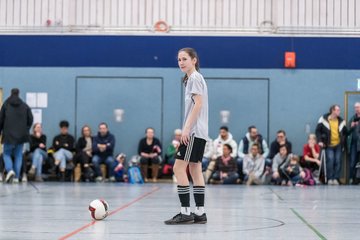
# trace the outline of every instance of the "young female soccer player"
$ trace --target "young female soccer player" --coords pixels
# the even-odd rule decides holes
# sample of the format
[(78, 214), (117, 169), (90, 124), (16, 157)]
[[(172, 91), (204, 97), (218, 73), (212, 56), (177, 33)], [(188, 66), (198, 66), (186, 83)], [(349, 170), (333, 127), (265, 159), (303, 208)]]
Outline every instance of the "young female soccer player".
[[(191, 48), (184, 48), (178, 51), (178, 64), (182, 72), (186, 73), (183, 79), (185, 87), (185, 115), (181, 139), (181, 143), (176, 154), (176, 161), (173, 169), (178, 183), (177, 189), (181, 205), (181, 209), (180, 213), (165, 222), (165, 224), (178, 224), (207, 223), (207, 218), (204, 209), (205, 185), (204, 179), (202, 173), (202, 167), (201, 163), (205, 147), (206, 141), (208, 137), (208, 95), (206, 83), (203, 77), (199, 72), (199, 59), (195, 50)], [(190, 189), (189, 182), (186, 170), (188, 165), (193, 182), (193, 192), (196, 205), (195, 212), (191, 214), (190, 207)]]

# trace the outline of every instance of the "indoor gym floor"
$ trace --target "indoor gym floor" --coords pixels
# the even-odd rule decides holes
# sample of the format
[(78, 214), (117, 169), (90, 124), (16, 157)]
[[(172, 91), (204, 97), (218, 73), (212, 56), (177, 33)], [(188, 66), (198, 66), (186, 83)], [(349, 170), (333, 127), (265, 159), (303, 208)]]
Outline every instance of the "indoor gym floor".
[[(88, 239), (167, 239), (207, 239), (252, 239), (300, 239), (304, 240), (321, 239), (360, 239), (360, 188), (356, 186), (321, 186), (301, 188), (297, 187), (256, 186), (249, 187), (240, 185), (233, 186), (208, 185), (206, 191), (206, 208), (209, 222), (205, 225), (190, 225), (168, 226), (163, 224), (163, 220), (167, 219), (179, 211), (179, 204), (175, 184), (154, 184), (136, 185), (116, 183), (28, 183), (15, 185), (7, 184), (0, 184), (0, 239)], [(104, 198), (110, 205), (110, 214), (104, 221), (92, 221), (87, 209), (90, 201), (97, 198)]]

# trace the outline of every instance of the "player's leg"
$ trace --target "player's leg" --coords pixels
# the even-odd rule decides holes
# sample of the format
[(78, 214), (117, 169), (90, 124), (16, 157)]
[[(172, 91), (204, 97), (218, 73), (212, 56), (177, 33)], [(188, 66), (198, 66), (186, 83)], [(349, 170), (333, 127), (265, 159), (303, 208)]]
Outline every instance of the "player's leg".
[(193, 181), (193, 191), (195, 203), (196, 205), (194, 213), (194, 222), (197, 223), (205, 223), (207, 222), (207, 218), (205, 212), (204, 206), (205, 198), (205, 183), (204, 178), (202, 172), (202, 166), (201, 162), (195, 163), (191, 162), (189, 165), (190, 174), (191, 174)]
[(177, 153), (178, 159), (176, 159), (173, 170), (176, 177), (178, 185), (177, 188), (178, 193), (181, 204), (181, 209), (180, 213), (176, 215), (171, 219), (165, 221), (165, 224), (171, 225), (180, 224), (190, 224), (194, 222), (194, 217), (191, 213), (190, 208), (190, 189), (189, 182), (186, 170), (188, 165), (188, 161), (182, 160), (185, 159), (185, 155), (187, 156), (190, 154), (186, 154), (186, 150), (190, 150), (185, 145), (181, 145)]

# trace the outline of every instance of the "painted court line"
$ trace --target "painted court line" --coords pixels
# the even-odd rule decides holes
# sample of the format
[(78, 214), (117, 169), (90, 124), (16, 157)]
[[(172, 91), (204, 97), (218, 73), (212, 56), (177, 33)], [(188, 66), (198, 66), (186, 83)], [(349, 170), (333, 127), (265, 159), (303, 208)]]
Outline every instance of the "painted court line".
[[(155, 187), (150, 191), (142, 195), (128, 203), (118, 208), (113, 211), (112, 211), (107, 215), (109, 216), (113, 215), (127, 208), (137, 202), (145, 198), (154, 193), (160, 189), (160, 187)], [(80, 232), (93, 225), (94, 225), (100, 221), (97, 221), (93, 220), (93, 221), (71, 232), (59, 238), (59, 240), (64, 240), (69, 238)]]
[(327, 240), (327, 238), (320, 233), (317, 229), (304, 219), (295, 209), (291, 208), (289, 209), (306, 225), (322, 240)]
[(270, 191), (277, 196), (279, 200), (284, 201), (284, 199), (276, 192), (270, 187), (269, 186)]

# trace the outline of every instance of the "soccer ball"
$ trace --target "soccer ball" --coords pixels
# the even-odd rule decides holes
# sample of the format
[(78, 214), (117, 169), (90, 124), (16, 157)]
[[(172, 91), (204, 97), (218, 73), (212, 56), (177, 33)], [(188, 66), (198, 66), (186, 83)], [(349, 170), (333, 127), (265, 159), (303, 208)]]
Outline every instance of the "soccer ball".
[(101, 199), (95, 199), (97, 200), (93, 200), (89, 205), (89, 209), (91, 217), (95, 220), (102, 220), (108, 216), (108, 212), (109, 206), (107, 202), (105, 200)]

